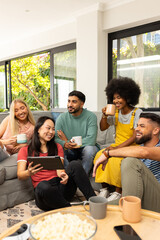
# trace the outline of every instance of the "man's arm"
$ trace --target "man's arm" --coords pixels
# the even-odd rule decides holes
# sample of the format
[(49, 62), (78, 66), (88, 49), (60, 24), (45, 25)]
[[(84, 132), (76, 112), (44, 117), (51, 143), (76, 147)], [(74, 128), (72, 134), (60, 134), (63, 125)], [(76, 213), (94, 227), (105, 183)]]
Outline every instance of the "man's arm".
[(109, 157), (132, 157), (144, 159), (151, 159), (156, 161), (160, 161), (160, 147), (151, 147), (133, 146), (128, 146), (130, 147), (126, 147), (113, 150), (106, 150), (106, 155), (105, 154), (102, 154), (97, 160), (94, 166), (93, 173), (93, 177), (95, 176), (96, 172), (96, 170), (100, 164), (106, 164), (108, 158), (105, 156), (108, 154), (109, 154)]
[(91, 115), (88, 119), (87, 128), (88, 126), (87, 131), (87, 133), (85, 138), (82, 139), (82, 145), (89, 145), (94, 146), (96, 142), (97, 134), (97, 128), (98, 130), (97, 122), (97, 118), (95, 114)]
[(150, 159), (158, 161), (160, 161), (160, 147), (150, 147), (134, 146), (128, 146), (130, 147), (118, 148), (120, 149), (111, 150), (109, 151), (109, 155), (115, 157), (132, 157), (146, 159)]

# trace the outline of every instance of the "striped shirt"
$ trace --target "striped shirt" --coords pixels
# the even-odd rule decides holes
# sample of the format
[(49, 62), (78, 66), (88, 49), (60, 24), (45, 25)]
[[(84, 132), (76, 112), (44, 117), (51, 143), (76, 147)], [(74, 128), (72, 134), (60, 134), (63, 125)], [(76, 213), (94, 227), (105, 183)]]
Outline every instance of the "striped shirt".
[[(149, 159), (140, 159), (147, 167), (151, 171), (158, 181), (159, 183), (160, 181), (160, 161), (157, 161)], [(160, 147), (160, 140), (157, 145), (154, 147)]]

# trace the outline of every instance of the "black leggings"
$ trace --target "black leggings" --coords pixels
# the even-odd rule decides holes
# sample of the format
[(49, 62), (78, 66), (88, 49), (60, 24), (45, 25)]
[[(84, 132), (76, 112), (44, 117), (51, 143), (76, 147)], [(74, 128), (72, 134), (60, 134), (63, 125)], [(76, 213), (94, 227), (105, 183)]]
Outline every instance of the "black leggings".
[(77, 187), (79, 188), (84, 195), (87, 200), (92, 196), (95, 196), (95, 194), (87, 175), (84, 170), (80, 162), (78, 161), (71, 161), (67, 167), (66, 172), (68, 174), (69, 178), (67, 184), (61, 184), (60, 181), (61, 180), (58, 176), (48, 181), (43, 181), (39, 183), (35, 189), (35, 197), (36, 205), (41, 209), (45, 211), (71, 206), (70, 203), (76, 191)]

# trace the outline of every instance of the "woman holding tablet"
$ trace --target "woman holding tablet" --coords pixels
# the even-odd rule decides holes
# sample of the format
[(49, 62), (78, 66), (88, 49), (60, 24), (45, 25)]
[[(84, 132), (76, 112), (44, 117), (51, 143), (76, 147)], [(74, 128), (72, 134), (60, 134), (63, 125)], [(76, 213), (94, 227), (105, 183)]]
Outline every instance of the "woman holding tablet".
[(37, 122), (34, 131), (33, 137), (29, 146), (21, 148), (18, 154), (17, 167), (17, 175), (20, 180), (24, 180), (31, 177), (33, 186), (35, 191), (35, 197), (36, 205), (43, 210), (46, 211), (59, 208), (71, 206), (70, 202), (75, 193), (78, 186), (88, 201), (91, 196), (95, 196), (94, 190), (92, 188), (88, 178), (80, 162), (78, 161), (72, 161), (68, 166), (66, 170), (44, 170), (39, 163), (33, 167), (33, 162), (29, 163), (27, 160), (27, 156), (51, 156), (60, 155), (62, 162), (64, 155), (62, 146), (54, 141), (55, 131), (55, 127), (54, 120), (51, 118), (46, 116), (44, 117), (40, 117)]

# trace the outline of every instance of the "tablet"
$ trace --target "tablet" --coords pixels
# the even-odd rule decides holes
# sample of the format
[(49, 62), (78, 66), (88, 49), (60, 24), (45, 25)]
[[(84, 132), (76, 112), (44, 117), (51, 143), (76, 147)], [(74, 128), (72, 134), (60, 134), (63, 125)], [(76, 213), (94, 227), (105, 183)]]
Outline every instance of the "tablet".
[(43, 165), (43, 169), (46, 170), (53, 170), (64, 169), (64, 167), (60, 157), (58, 156), (48, 156), (38, 157), (40, 156), (36, 157), (30, 156), (26, 159), (30, 162), (33, 162), (33, 166), (38, 165), (36, 164), (41, 164), (42, 167)]

